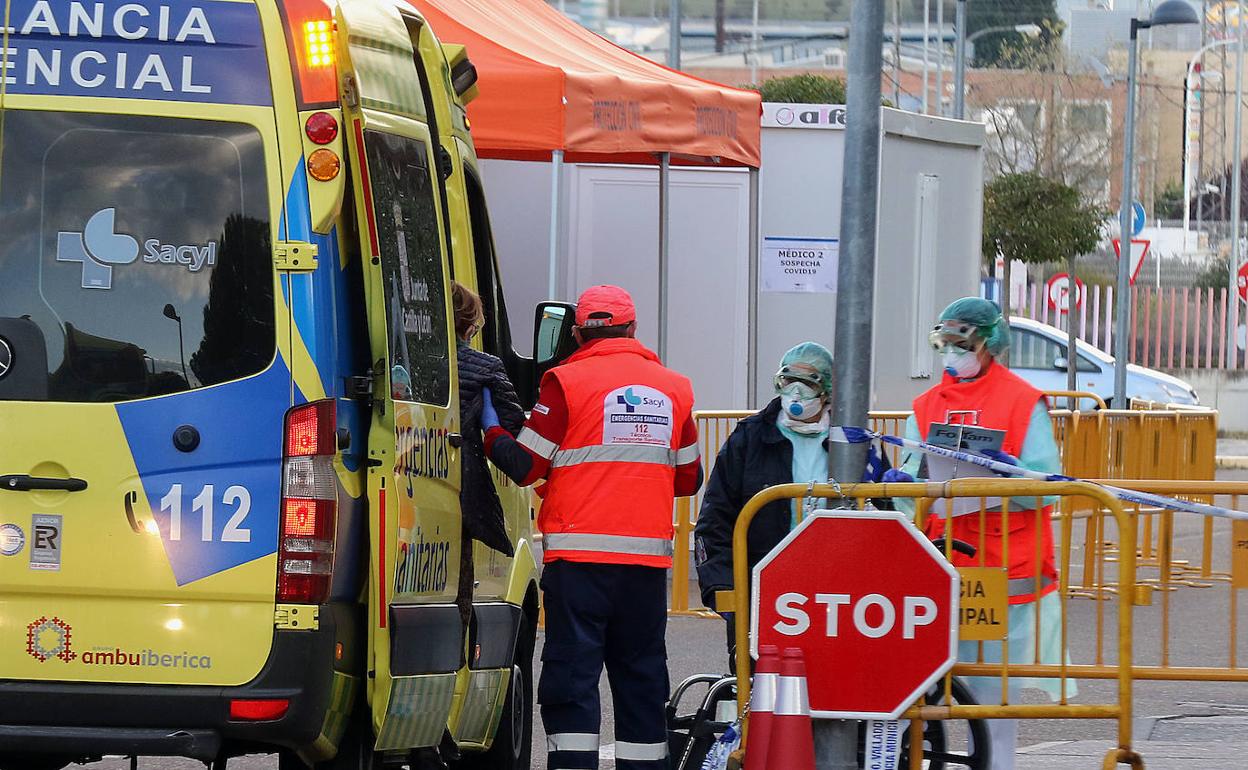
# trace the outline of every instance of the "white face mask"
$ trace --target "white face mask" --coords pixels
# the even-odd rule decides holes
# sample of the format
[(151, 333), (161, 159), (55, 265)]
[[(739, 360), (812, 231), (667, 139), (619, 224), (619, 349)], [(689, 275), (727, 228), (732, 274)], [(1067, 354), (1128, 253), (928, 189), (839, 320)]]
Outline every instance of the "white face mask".
[(976, 351), (969, 351), (955, 348), (945, 350), (942, 354), (942, 363), (945, 369), (951, 376), (961, 379), (967, 379), (975, 377), (980, 374), (981, 366)]
[(782, 409), (788, 418), (799, 421), (808, 421), (820, 413), (823, 407), (823, 398), (812, 387), (803, 383), (792, 383), (780, 391)]

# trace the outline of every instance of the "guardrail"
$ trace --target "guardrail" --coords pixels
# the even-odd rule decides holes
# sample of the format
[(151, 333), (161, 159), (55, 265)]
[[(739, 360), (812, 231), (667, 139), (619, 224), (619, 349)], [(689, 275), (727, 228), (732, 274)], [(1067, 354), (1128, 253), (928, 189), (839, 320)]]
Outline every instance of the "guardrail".
[[(1001, 663), (984, 662), (982, 641), (977, 663), (958, 663), (943, 681), (943, 705), (927, 705), (920, 701), (904, 712), (903, 718), (911, 720), (910, 768), (921, 768), (923, 721), (959, 719), (1112, 719), (1117, 721), (1117, 746), (1107, 753), (1103, 767), (1110, 768), (1120, 763), (1143, 769), (1143, 759), (1132, 749), (1133, 645), (1133, 601), (1116, 601), (1116, 654), (1110, 662), (1098, 642), (1095, 660), (1092, 664), (1048, 663), (1013, 664), (1009, 662), (1008, 637), (1002, 644), (1004, 655)], [(792, 484), (768, 488), (751, 498), (737, 519), (733, 542), (734, 589), (721, 593), (720, 611), (736, 612), (737, 687), (738, 713), (746, 713), (750, 690), (749, 638), (750, 584), (746, 534), (754, 517), (768, 502), (809, 497), (837, 499), (839, 495), (860, 509), (867, 499), (888, 497), (941, 500), (965, 498), (1058, 496), (1063, 499), (1078, 497), (1092, 502), (1101, 518), (1110, 517), (1116, 522), (1120, 552), (1114, 569), (1120, 595), (1129, 595), (1136, 583), (1135, 545), (1136, 523), (1115, 497), (1099, 486), (1084, 482), (1046, 482), (1006, 479), (967, 479), (942, 483), (858, 484), (841, 486)], [(984, 676), (1001, 678), (1000, 704), (960, 705), (952, 701), (953, 676)], [(1052, 704), (1010, 704), (1010, 676), (1059, 679), (1061, 696)], [(1068, 683), (1076, 677), (1117, 680), (1117, 701), (1112, 703), (1072, 704), (1067, 699)], [(1061, 647), (1065, 651), (1068, 632), (1067, 599), (1061, 591)], [(1062, 551), (1067, 552), (1071, 543), (1069, 517), (1062, 525)], [(1041, 613), (1036, 612), (1036, 659), (1039, 659)], [(1097, 604), (1099, 640), (1107, 602)], [(1002, 530), (1008, 531), (1009, 502), (1002, 509)]]

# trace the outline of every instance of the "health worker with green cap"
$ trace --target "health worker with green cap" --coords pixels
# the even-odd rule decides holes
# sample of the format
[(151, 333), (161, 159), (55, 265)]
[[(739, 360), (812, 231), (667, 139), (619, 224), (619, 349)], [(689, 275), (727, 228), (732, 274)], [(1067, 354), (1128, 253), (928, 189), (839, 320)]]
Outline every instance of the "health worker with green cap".
[[(996, 360), (1009, 346), (1009, 329), (996, 303), (975, 296), (954, 301), (942, 312), (929, 337), (944, 366), (943, 380), (916, 399), (906, 426), (906, 438), (926, 441), (933, 424), (964, 424), (1005, 432), (1000, 449), (980, 452), (991, 459), (1045, 473), (1061, 473), (1061, 465), (1045, 396)], [(946, 520), (947, 508), (938, 502), (932, 506), (924, 526), (927, 535), (935, 540), (947, 532), (979, 550), (973, 558), (954, 551), (951, 558), (956, 566), (1007, 567), (1009, 607), (1007, 641), (1010, 664), (1060, 663), (1065, 656), (1061, 639), (1061, 605), (1051, 523), (1053, 498), (1013, 497), (1005, 512), (1000, 505)], [(1017, 737), (1016, 720), (989, 720), (993, 770), (1013, 770)], [(903, 452), (901, 469), (886, 472), (884, 480), (904, 482), (927, 478), (925, 455), (914, 450)], [(960, 642), (959, 661), (997, 663), (1002, 661), (1002, 642)], [(1010, 676), (1010, 702), (1016, 703), (1022, 688), (1040, 689), (1055, 699), (1061, 696), (1061, 680)], [(971, 677), (966, 681), (980, 704), (1001, 703), (1001, 681), (995, 677)], [(913, 517), (913, 500), (897, 499), (898, 506)], [(1077, 693), (1074, 680), (1066, 681), (1065, 696)]]
[[(714, 607), (714, 593), (732, 588), (732, 537), (737, 518), (745, 504), (762, 489), (780, 484), (828, 481), (828, 443), (834, 362), (830, 350), (812, 340), (793, 347), (783, 357), (774, 379), (775, 397), (759, 412), (741, 420), (720, 450), (705, 490), (695, 530), (695, 558), (702, 597), (707, 606)], [(780, 500), (763, 507), (751, 523), (748, 539), (748, 557), (751, 569), (795, 527), (802, 515), (802, 501)], [(886, 460), (871, 446), (864, 481), (880, 481), (889, 466)], [(725, 616), (729, 620), (728, 635), (730, 652), (734, 641), (731, 616)], [(878, 501), (876, 507), (891, 507), (890, 501)]]

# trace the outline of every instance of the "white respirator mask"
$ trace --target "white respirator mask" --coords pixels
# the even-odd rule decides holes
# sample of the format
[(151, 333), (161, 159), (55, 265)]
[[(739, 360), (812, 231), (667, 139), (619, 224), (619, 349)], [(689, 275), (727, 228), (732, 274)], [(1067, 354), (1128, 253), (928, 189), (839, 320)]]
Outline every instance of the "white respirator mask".
[(942, 352), (942, 364), (946, 372), (957, 379), (968, 379), (978, 376), (982, 368), (976, 352), (954, 347), (949, 347)]

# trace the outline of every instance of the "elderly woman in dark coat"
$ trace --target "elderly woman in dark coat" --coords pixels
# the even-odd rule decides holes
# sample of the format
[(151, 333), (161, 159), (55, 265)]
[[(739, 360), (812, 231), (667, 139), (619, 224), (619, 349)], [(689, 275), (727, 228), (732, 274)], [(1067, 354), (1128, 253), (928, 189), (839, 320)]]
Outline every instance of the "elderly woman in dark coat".
[(461, 486), (460, 499), (463, 518), (463, 531), (459, 593), (457, 600), (466, 624), (470, 616), (474, 577), (472, 541), (476, 540), (508, 556), (514, 552), (505, 527), (504, 514), (488, 465), (484, 444), (481, 417), (487, 402), (491, 402), (500, 424), (515, 435), (523, 427), (525, 416), (514, 387), (507, 376), (502, 359), (471, 347), (469, 342), (485, 324), (482, 302), (477, 294), (457, 282), (453, 282), (452, 297), (456, 335), (460, 401), (461, 431), (464, 438), (461, 454)]

